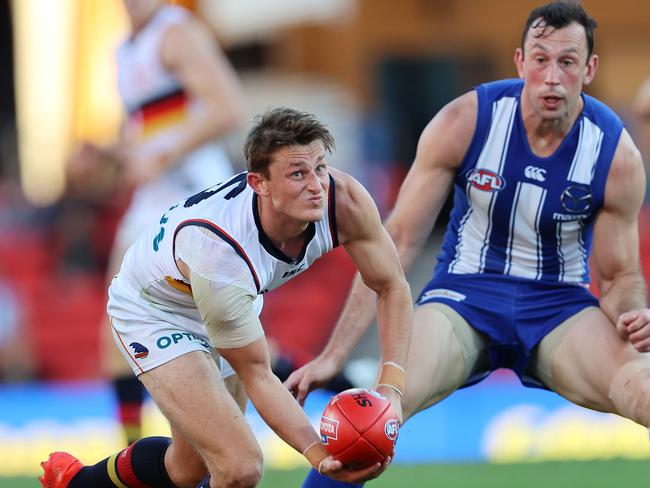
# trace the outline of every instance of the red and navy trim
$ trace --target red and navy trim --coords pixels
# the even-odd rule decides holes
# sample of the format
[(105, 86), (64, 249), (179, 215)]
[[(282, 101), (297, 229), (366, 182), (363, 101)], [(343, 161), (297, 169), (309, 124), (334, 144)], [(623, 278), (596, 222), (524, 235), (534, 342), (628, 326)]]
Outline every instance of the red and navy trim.
[(258, 293), (260, 293), (261, 289), (260, 281), (251, 261), (239, 243), (224, 230), (212, 222), (202, 219), (191, 219), (182, 222), (178, 225), (174, 233), (173, 240), (173, 252), (175, 258), (175, 242), (176, 236), (181, 229), (191, 225), (195, 225), (209, 230), (218, 236), (231, 246), (236, 253), (245, 261), (252, 275)]
[(132, 459), (132, 452), (135, 444), (134, 444), (121, 452), (116, 461), (116, 473), (118, 477), (123, 483), (125, 485), (130, 488), (150, 488), (150, 485), (144, 483), (138, 479), (133, 470)]

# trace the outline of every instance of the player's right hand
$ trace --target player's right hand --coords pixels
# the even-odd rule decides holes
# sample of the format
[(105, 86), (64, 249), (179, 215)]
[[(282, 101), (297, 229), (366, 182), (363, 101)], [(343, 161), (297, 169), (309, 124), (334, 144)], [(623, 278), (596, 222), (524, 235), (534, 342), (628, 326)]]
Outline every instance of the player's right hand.
[(340, 461), (335, 460), (331, 455), (321, 461), (318, 470), (320, 474), (327, 476), (341, 482), (357, 484), (376, 478), (386, 470), (393, 458), (388, 458), (382, 463), (376, 463), (369, 467), (357, 470), (353, 470), (345, 467)]
[(623, 339), (628, 341), (634, 346), (636, 350), (643, 353), (650, 352), (650, 309), (644, 308), (623, 313), (619, 317), (616, 326), (617, 331)]
[(314, 389), (325, 386), (339, 371), (339, 366), (333, 361), (320, 356), (293, 372), (284, 382), (285, 387), (292, 393), (300, 405), (304, 405), (304, 402), (309, 393)]

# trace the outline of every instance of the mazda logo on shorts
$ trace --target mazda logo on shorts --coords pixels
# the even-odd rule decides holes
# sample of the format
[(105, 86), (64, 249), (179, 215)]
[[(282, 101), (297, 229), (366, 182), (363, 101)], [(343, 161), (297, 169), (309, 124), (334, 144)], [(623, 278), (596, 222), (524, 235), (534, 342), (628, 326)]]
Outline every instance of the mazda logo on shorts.
[(568, 186), (563, 192), (561, 196), (561, 202), (564, 209), (569, 212), (576, 213), (586, 212), (591, 206), (592, 200), (592, 196), (590, 192), (590, 188), (586, 186)]

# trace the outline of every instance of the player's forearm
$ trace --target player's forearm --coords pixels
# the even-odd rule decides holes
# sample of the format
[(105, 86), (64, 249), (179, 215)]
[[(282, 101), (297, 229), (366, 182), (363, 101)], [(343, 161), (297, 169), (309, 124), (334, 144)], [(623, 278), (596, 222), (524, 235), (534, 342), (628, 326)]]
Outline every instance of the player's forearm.
[(380, 342), (382, 363), (390, 361), (405, 368), (412, 326), (412, 299), (409, 284), (404, 280), (400, 280), (384, 293), (380, 293), (378, 299), (378, 333)]
[(247, 382), (242, 379), (249, 397), (260, 415), (271, 429), (275, 432), (288, 444), (299, 452), (303, 452), (309, 445), (321, 441), (302, 409), (289, 392), (276, 377), (269, 371), (268, 373), (251, 375)]
[(614, 279), (608, 286), (606, 285), (600, 299), (600, 307), (613, 323), (617, 322), (618, 318), (621, 314), (633, 310), (647, 307), (647, 288), (642, 275), (635, 272), (622, 275)]
[(402, 232), (393, 226), (389, 220), (386, 224), (386, 228), (394, 243), (397, 251), (400, 263), (405, 274), (409, 270), (421, 251), (428, 236), (423, 234), (413, 235)]
[(341, 368), (350, 354), (374, 319), (377, 311), (376, 306), (377, 296), (375, 292), (365, 285), (357, 273), (354, 280), (352, 287), (344, 308), (326, 346), (320, 355), (333, 361)]

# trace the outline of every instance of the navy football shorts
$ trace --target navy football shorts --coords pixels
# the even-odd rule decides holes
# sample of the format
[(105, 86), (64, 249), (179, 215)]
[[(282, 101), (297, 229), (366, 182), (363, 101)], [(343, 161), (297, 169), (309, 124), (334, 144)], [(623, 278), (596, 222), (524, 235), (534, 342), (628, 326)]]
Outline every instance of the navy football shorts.
[(470, 379), (465, 386), (475, 383), (486, 377), (489, 372), (501, 368), (512, 369), (526, 386), (544, 386), (526, 375), (532, 350), (549, 332), (569, 318), (587, 307), (598, 306), (598, 301), (584, 286), (552, 282), (543, 282), (504, 275), (468, 274), (448, 274), (436, 273), (431, 281), (425, 285), (416, 302), (416, 306), (434, 302), (439, 302), (451, 307), (465, 319), (473, 328), (487, 336), (489, 340), (488, 349), (491, 370)]

